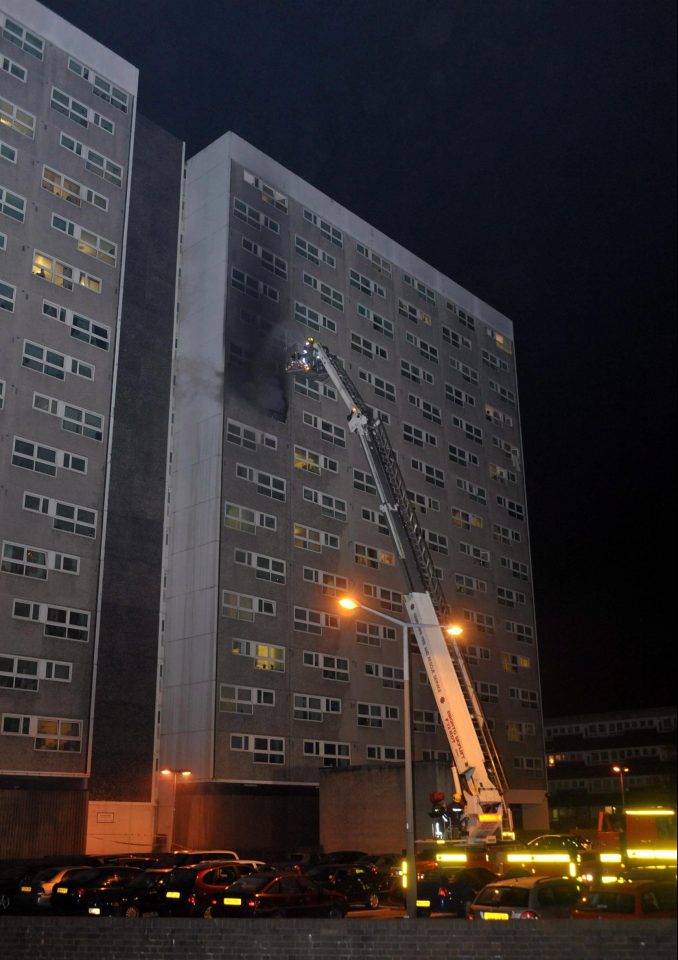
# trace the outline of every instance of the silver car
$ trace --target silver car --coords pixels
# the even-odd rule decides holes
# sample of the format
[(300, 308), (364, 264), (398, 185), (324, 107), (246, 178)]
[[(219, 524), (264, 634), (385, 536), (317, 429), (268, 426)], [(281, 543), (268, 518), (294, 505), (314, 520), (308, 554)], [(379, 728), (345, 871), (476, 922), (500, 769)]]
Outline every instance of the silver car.
[(542, 876), (529, 876), (496, 881), (485, 886), (474, 899), (469, 908), (468, 919), (495, 921), (548, 919), (557, 918), (569, 918), (576, 902), (585, 891), (585, 885), (576, 880), (564, 877)]

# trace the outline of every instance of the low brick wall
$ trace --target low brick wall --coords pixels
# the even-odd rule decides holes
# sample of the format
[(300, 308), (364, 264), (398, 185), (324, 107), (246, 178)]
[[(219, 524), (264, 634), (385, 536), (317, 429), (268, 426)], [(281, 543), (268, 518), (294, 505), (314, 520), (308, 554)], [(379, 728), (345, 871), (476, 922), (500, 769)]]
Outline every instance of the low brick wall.
[(499, 924), (449, 920), (401, 920), (237, 920), (219, 921), (156, 919), (130, 920), (119, 918), (40, 918), (6, 917), (0, 919), (0, 953), (5, 960), (171, 960), (364, 960), (572, 960), (674, 960), (676, 953), (676, 923), (672, 921), (546, 921)]

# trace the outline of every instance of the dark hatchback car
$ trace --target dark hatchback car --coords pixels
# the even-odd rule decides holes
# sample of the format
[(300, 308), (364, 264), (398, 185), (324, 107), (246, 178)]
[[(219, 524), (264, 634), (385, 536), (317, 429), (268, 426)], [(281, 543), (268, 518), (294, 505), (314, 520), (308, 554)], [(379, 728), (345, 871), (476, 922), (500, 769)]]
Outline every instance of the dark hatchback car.
[(108, 893), (122, 891), (134, 876), (138, 876), (142, 871), (137, 868), (113, 866), (107, 867), (93, 867), (84, 869), (70, 876), (67, 883), (59, 883), (54, 887), (51, 897), (52, 912), (63, 914), (88, 914), (90, 904), (104, 891)]
[(291, 917), (319, 917), (344, 918), (348, 909), (348, 903), (344, 895), (326, 890), (320, 885), (303, 874), (293, 873), (273, 874), (253, 873), (235, 882), (213, 907), (210, 915), (215, 918), (242, 917), (276, 918)]
[(22, 877), (17, 890), (11, 901), (11, 912), (15, 914), (29, 914), (41, 912), (47, 912), (51, 910), (51, 894), (56, 886), (67, 883), (70, 878), (77, 873), (89, 868), (87, 864), (81, 864), (76, 866), (50, 866), (30, 870)]
[(367, 909), (376, 909), (380, 903), (380, 877), (376, 870), (368, 864), (361, 863), (349, 864), (333, 863), (335, 864), (321, 864), (306, 871), (305, 876), (329, 890), (340, 893), (345, 896), (350, 907), (361, 907)]
[(121, 916), (133, 918), (145, 916), (159, 916), (164, 890), (165, 882), (172, 868), (150, 868), (138, 873), (122, 887), (100, 888), (88, 898), (87, 913), (91, 916)]
[(417, 882), (417, 916), (429, 916), (433, 912), (445, 912), (461, 918), (466, 918), (470, 904), (485, 885), (497, 879), (497, 875), (491, 870), (481, 867), (476, 868), (450, 869), (439, 869), (426, 872)]

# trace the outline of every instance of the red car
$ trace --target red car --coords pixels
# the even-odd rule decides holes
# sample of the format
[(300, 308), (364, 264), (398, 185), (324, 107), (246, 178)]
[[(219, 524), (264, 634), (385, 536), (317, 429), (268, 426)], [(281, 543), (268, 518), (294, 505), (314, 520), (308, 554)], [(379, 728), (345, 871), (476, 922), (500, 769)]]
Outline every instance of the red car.
[(664, 881), (643, 881), (605, 885), (593, 888), (578, 901), (572, 914), (572, 919), (602, 919), (625, 920), (676, 918), (677, 914), (676, 899), (677, 884), (675, 879)]
[(212, 907), (211, 917), (267, 917), (272, 918), (295, 917), (315, 917), (344, 918), (348, 909), (348, 901), (342, 894), (326, 890), (319, 884), (302, 874), (294, 873), (253, 873), (236, 881)]

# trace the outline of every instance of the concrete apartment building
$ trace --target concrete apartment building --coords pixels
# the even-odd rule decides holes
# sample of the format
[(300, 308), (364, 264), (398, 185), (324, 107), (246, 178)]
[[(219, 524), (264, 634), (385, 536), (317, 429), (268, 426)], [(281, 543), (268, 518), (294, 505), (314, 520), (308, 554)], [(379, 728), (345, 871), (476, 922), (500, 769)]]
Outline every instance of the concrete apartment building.
[[(346, 412), (327, 383), (294, 380), (283, 372), (288, 352), (313, 334), (341, 359), (362, 395), (383, 417), (448, 599), (464, 623), (464, 651), (508, 776), (516, 824), (532, 830), (546, 825), (544, 749), (512, 322), (231, 132), (184, 163), (182, 144), (136, 112), (138, 70), (32, 0), (0, 0), (0, 443), (0, 540), (0, 815), (12, 853), (31, 839), (39, 852), (164, 844), (261, 846), (318, 841), (319, 803), (365, 769), (389, 782), (403, 764), (402, 649), (398, 627), (370, 614), (339, 616), (337, 594), (349, 590), (363, 603), (401, 620), (404, 584), (357, 439), (346, 431)], [(413, 655), (413, 740), (420, 833), (430, 790), (449, 785), (449, 751), (419, 658)], [(160, 768), (192, 771), (185, 784), (161, 779)]]

